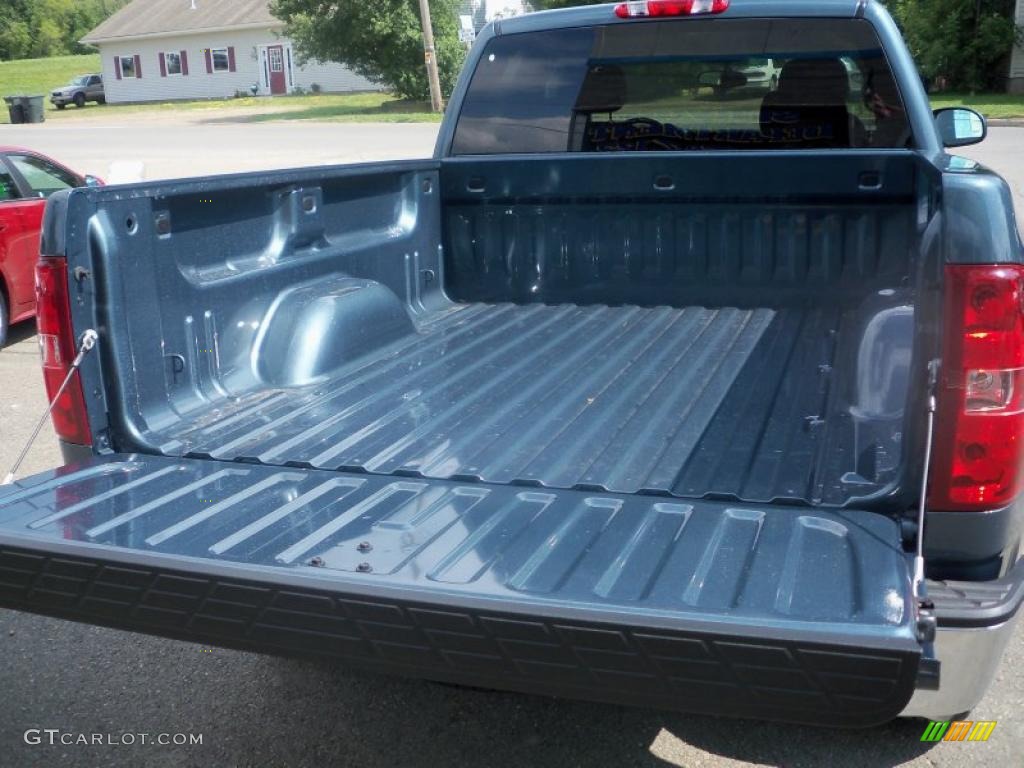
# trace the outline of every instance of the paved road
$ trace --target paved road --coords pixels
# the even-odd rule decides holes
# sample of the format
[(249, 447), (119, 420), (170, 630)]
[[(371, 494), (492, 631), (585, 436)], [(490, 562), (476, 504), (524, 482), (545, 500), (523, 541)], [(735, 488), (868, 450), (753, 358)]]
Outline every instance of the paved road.
[(1024, 230), (1024, 126), (1013, 128), (991, 128), (988, 138), (981, 144), (960, 149), (958, 153), (976, 160), (999, 172), (1008, 182), (1013, 190), (1019, 226)]
[(437, 132), (437, 124), (352, 124), (305, 122), (243, 123), (224, 121), (239, 118), (235, 112), (222, 109), (198, 112), (162, 113), (159, 123), (145, 112), (118, 116), (112, 124), (98, 119), (53, 121), (39, 125), (0, 125), (0, 145), (25, 146), (44, 152), (79, 171), (109, 178), (112, 163), (144, 165), (145, 179), (161, 179), (317, 165), (431, 156)]
[[(261, 657), (0, 611), (0, 765), (188, 765), (391, 766), (726, 766), (741, 765), (890, 767), (895, 766), (1019, 765), (1024, 745), (1024, 677), (1024, 632), (1019, 632), (1007, 653), (998, 679), (975, 715), (1000, 721), (989, 744), (921, 745), (919, 724), (900, 722), (867, 733), (787, 727), (470, 690), (360, 674), (332, 666)], [(149, 176), (233, 170), (281, 164), (295, 165), (378, 156), (423, 156), (431, 150), (433, 126), (262, 125), (231, 129), (218, 125), (151, 126), (146, 138), (132, 135), (138, 126), (91, 128), (73, 134), (56, 125), (29, 137), (0, 125), (0, 143), (31, 143), (94, 171), (132, 151), (148, 157)], [(15, 328), (16, 344), (0, 353), (0, 469), (7, 466), (44, 403), (31, 327)], [(203, 746), (176, 747), (25, 746), (22, 733), (28, 728), (59, 728), (75, 732), (202, 733)], [(1009, 176), (1024, 212), (1024, 129), (996, 129), (987, 143), (968, 153)], [(52, 434), (47, 433), (31, 455), (25, 471), (37, 471), (59, 462)]]

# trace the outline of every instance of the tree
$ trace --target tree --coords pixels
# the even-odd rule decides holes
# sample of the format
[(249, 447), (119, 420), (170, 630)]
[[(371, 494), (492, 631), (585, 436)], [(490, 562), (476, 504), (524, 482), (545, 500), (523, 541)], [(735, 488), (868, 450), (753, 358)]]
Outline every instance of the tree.
[(32, 34), (28, 24), (22, 21), (11, 20), (7, 22), (0, 21), (0, 60), (23, 58), (27, 57), (32, 46)]
[(83, 53), (93, 49), (77, 41), (88, 32), (126, 4), (129, 0), (2, 0), (0, 7), (0, 60), (55, 56), (66, 54)]
[(28, 0), (6, 0), (0, 7), (0, 60), (6, 60), (25, 57), (31, 45), (31, 31), (28, 20), (30, 14)]
[[(286, 24), (286, 34), (296, 44), (300, 58), (343, 63), (359, 74), (385, 85), (402, 97), (420, 100), (429, 99), (429, 88), (425, 64), (418, 0), (379, 0), (371, 4), (362, 0), (338, 0), (328, 3), (317, 0), (272, 0), (272, 13)], [(451, 94), (465, 55), (465, 48), (458, 39), (457, 0), (431, 0), (431, 11), (442, 91), (446, 95)]]
[(961, 88), (973, 91), (1001, 87), (1007, 70), (1007, 61), (1015, 40), (1020, 38), (1020, 30), (1013, 22), (1014, 0), (895, 0), (889, 7), (901, 28), (910, 49), (922, 73), (933, 80), (942, 78), (951, 88)]

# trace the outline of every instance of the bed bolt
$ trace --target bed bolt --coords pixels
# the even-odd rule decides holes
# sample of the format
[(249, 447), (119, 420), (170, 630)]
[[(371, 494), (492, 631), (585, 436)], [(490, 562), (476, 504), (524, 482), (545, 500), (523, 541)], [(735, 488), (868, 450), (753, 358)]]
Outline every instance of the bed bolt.
[(162, 212), (155, 216), (154, 221), (155, 229), (158, 235), (163, 236), (169, 235), (171, 231), (170, 213)]
[(832, 370), (832, 366), (828, 364), (822, 364), (817, 367), (820, 375), (826, 375), (830, 374)]
[(357, 567), (357, 571), (361, 573), (369, 573), (373, 570), (371, 565), (366, 562), (362, 562)]
[(310, 560), (309, 564), (314, 567), (324, 567), (324, 562), (321, 556), (316, 556)]
[(372, 551), (373, 547), (369, 542), (364, 541), (357, 545), (357, 550), (362, 553), (366, 553)]
[(79, 266), (74, 268), (73, 274), (75, 281), (80, 283), (89, 278), (90, 274), (89, 270), (81, 266)]
[(805, 427), (805, 431), (811, 431), (825, 424), (825, 420), (818, 415), (813, 415), (804, 417)]

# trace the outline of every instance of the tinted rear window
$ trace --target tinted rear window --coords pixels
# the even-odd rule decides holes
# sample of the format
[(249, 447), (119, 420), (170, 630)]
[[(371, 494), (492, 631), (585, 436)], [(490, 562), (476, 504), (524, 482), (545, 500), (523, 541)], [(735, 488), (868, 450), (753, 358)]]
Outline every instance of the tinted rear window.
[(490, 40), (475, 71), (458, 122), (453, 149), (456, 155), (582, 151), (644, 151), (701, 149), (890, 148), (911, 146), (911, 136), (902, 100), (874, 30), (867, 21), (851, 19), (684, 19), (632, 23), (506, 35)]

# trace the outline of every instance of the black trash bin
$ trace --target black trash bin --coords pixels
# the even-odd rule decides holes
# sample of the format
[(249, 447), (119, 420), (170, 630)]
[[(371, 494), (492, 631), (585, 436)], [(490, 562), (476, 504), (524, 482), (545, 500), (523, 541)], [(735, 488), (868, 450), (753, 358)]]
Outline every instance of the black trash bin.
[(15, 124), (22, 124), (26, 122), (26, 112), (22, 97), (14, 96), (8, 96), (3, 98), (8, 107), (10, 123)]
[(31, 96), (22, 96), (22, 106), (26, 123), (43, 123), (45, 120), (44, 106), (45, 96), (41, 95), (35, 95)]

